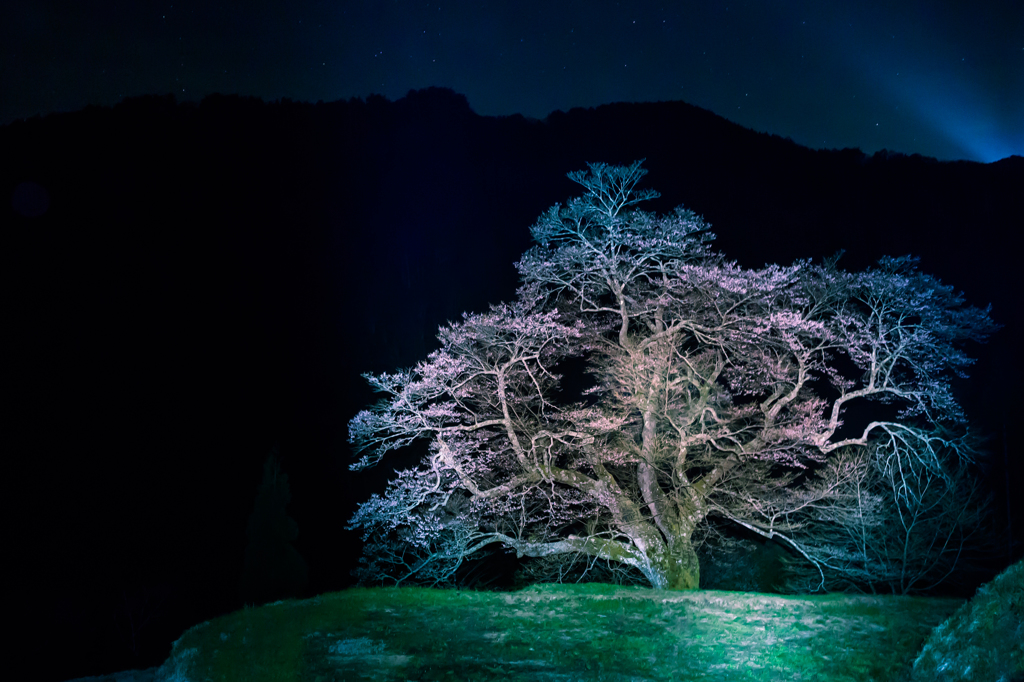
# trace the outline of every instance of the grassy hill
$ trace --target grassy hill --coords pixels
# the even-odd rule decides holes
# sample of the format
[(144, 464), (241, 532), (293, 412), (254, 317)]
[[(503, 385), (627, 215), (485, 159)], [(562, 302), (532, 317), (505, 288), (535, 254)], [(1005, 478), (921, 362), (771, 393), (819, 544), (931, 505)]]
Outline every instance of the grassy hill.
[(1011, 566), (989, 583), (981, 586), (975, 596), (932, 632), (921, 654), (914, 663), (913, 682), (955, 682), (963, 680), (972, 680), (996, 682), (1024, 682), (1024, 560)]
[(175, 682), (209, 680), (338, 682), (356, 680), (709, 680), (819, 680), (833, 682), (908, 681), (913, 662), (932, 630), (963, 604), (962, 600), (908, 597), (831, 595), (791, 596), (712, 591), (676, 593), (594, 584), (589, 585), (541, 585), (510, 593), (400, 588), (352, 589), (302, 601), (288, 601), (239, 611), (191, 628), (175, 643), (172, 655), (154, 677)]

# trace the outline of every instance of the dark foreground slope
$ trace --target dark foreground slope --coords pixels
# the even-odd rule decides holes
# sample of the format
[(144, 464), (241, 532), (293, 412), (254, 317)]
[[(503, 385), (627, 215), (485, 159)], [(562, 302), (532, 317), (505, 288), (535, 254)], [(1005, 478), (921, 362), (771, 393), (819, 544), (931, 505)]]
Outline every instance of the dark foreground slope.
[[(985, 306), (1004, 327), (986, 348), (961, 394), (970, 414), (993, 436), (985, 472), (1002, 498), (1000, 514), (1024, 529), (1022, 509), (1002, 493), (1020, 480), (1022, 458), (1008, 435), (1021, 408), (1021, 306), (1017, 251), (1006, 247), (1024, 212), (1024, 158), (984, 165), (849, 151), (815, 151), (740, 127), (684, 103), (622, 104), (553, 114), (543, 121), (476, 116), (460, 95), (429, 89), (392, 103), (379, 98), (317, 105), (216, 96), (196, 105), (149, 97), (0, 127), (0, 220), (4, 227), (0, 256), (6, 297), (4, 382), (15, 403), (5, 441), (12, 489), (6, 497), (17, 594), (31, 594), (27, 624), (48, 634), (47, 644), (34, 636), (22, 651), (51, 665), (50, 679), (158, 664), (185, 627), (239, 607), (237, 588), (244, 558), (245, 528), (267, 452), (276, 444), (293, 489), (289, 513), (299, 524), (297, 548), (310, 566), (310, 594), (344, 588), (360, 549), (344, 526), (355, 505), (384, 483), (387, 471), (352, 477), (347, 471), (346, 422), (373, 398), (358, 375), (412, 365), (430, 351), (438, 324), (513, 295), (516, 259), (529, 245), (528, 227), (544, 209), (577, 193), (564, 174), (593, 161), (623, 163), (645, 157), (649, 184), (664, 195), (650, 207), (663, 212), (683, 203), (713, 223), (719, 249), (748, 266), (827, 256), (844, 247), (848, 268), (861, 268), (884, 254), (918, 253), (923, 267)], [(51, 645), (67, 655), (46, 656)]]

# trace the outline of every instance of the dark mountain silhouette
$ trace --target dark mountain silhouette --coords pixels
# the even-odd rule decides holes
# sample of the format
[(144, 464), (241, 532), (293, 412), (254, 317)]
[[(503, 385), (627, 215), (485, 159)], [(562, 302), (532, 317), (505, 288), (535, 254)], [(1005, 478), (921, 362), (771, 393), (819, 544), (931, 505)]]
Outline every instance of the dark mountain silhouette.
[[(980, 360), (960, 396), (980, 428), (992, 434), (985, 471), (1019, 537), (1024, 507), (1006, 493), (1022, 479), (1022, 459), (1011, 429), (1021, 406), (1021, 312), (1018, 253), (1013, 247), (1024, 210), (1024, 157), (984, 164), (854, 150), (811, 150), (776, 136), (754, 132), (686, 103), (617, 104), (555, 113), (544, 119), (480, 117), (453, 91), (431, 87), (392, 103), (380, 97), (316, 104), (216, 95), (195, 104), (152, 96), (14, 123), (0, 128), (0, 185), (5, 289), (6, 385), (15, 404), (5, 445), (16, 484), (7, 498), (20, 579), (36, 632), (48, 633), (23, 650), (39, 661), (54, 647), (63, 652), (46, 674), (58, 679), (159, 662), (183, 627), (238, 607), (237, 585), (244, 566), (244, 532), (262, 452), (280, 442), (295, 498), (290, 511), (303, 530), (294, 547), (308, 561), (310, 593), (345, 587), (359, 553), (357, 538), (343, 529), (356, 504), (387, 480), (387, 471), (350, 476), (345, 423), (374, 398), (358, 374), (412, 365), (432, 349), (437, 325), (512, 296), (517, 282), (513, 264), (529, 245), (528, 228), (544, 209), (577, 193), (565, 174), (595, 160), (619, 164), (646, 157), (647, 184), (663, 194), (649, 208), (665, 212), (682, 203), (712, 222), (718, 249), (748, 266), (826, 256), (845, 248), (844, 265), (860, 269), (885, 254), (922, 256), (922, 268), (960, 290), (1005, 326), (987, 346), (973, 349)], [(152, 644), (130, 659), (105, 608), (127, 585), (159, 585), (178, 596), (147, 634)]]

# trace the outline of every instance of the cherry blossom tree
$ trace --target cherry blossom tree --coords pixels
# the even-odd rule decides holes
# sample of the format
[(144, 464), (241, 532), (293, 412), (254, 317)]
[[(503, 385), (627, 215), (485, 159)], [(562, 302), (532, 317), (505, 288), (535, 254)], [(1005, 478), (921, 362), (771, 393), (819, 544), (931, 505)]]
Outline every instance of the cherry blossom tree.
[[(784, 543), (821, 578), (840, 575), (864, 585), (893, 580), (894, 571), (922, 552), (942, 559), (909, 570), (920, 581), (948, 568), (951, 551), (975, 517), (950, 515), (950, 505), (920, 489), (927, 476), (956, 490), (973, 450), (956, 433), (966, 421), (949, 384), (970, 365), (961, 342), (982, 340), (995, 329), (986, 311), (967, 306), (955, 291), (919, 271), (913, 258), (886, 258), (864, 273), (843, 272), (837, 259), (747, 270), (711, 250), (709, 225), (686, 208), (661, 217), (636, 208), (658, 193), (636, 187), (646, 172), (638, 162), (624, 168), (597, 164), (569, 176), (583, 188), (583, 195), (547, 211), (531, 229), (536, 244), (517, 265), (523, 282), (516, 300), (442, 328), (440, 349), (410, 370), (366, 377), (384, 399), (352, 420), (349, 438), (360, 456), (356, 470), (377, 464), (390, 452), (423, 440), (430, 448), (418, 468), (399, 472), (386, 491), (362, 505), (350, 525), (363, 530), (368, 549), (362, 579), (442, 583), (450, 581), (464, 560), (499, 545), (525, 557), (582, 556), (638, 571), (655, 588), (695, 589), (701, 576), (695, 546), (708, 524), (730, 523)], [(592, 385), (577, 402), (565, 401), (560, 369), (568, 358), (585, 359)], [(851, 404), (875, 405), (878, 417), (863, 425), (843, 424)], [(904, 516), (909, 532), (903, 551), (879, 529)], [(923, 529), (932, 530), (933, 541), (919, 541)]]

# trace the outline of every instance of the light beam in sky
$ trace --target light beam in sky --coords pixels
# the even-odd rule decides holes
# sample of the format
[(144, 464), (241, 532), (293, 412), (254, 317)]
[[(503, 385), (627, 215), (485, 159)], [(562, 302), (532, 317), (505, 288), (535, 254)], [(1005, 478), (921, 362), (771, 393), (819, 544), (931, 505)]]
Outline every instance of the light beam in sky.
[(956, 78), (952, 81), (933, 79), (922, 79), (914, 84), (901, 83), (898, 88), (891, 82), (887, 84), (891, 94), (910, 106), (920, 120), (964, 151), (964, 157), (988, 163), (1016, 154), (1024, 154), (1024, 111), (1018, 119), (1016, 129), (981, 90), (965, 79)]

